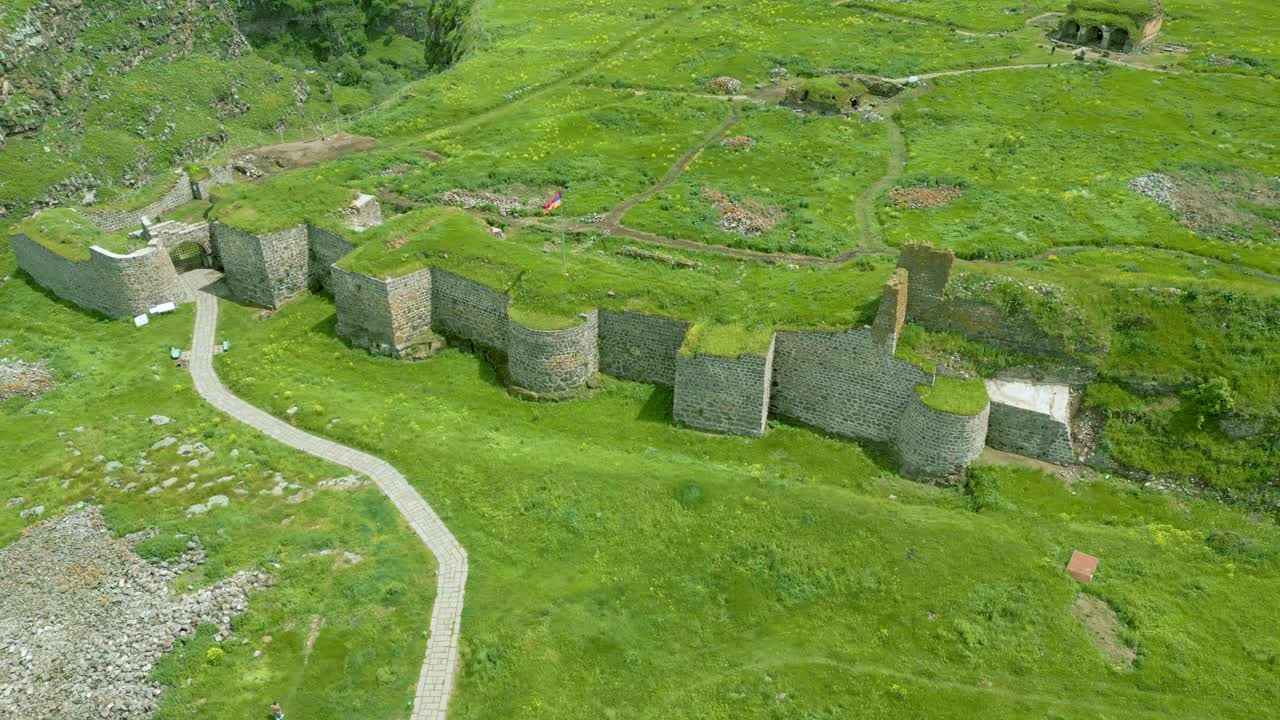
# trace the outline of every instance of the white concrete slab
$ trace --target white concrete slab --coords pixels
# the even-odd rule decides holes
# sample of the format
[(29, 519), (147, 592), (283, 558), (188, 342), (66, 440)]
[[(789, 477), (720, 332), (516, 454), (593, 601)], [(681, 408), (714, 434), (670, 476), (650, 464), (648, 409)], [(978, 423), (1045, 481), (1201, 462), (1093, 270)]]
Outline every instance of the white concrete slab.
[(1055, 420), (1065, 423), (1069, 421), (1070, 385), (1050, 384), (991, 379), (986, 381), (987, 390), (992, 402), (1020, 408), (1048, 415)]

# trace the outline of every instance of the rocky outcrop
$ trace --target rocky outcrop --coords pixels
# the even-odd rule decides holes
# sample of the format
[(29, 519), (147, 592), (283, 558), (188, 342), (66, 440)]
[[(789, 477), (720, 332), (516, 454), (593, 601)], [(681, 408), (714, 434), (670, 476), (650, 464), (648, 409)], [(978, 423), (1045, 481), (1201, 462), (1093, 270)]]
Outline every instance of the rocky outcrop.
[(146, 17), (137, 17), (135, 4), (124, 0), (43, 0), (15, 18), (0, 11), (0, 135), (12, 136), (32, 132), (42, 127), (47, 118), (61, 116), (64, 99), (87, 93), (97, 73), (123, 74), (150, 58), (167, 59), (196, 52), (230, 58), (238, 57), (250, 48), (236, 28), (224, 3), (207, 0), (168, 0), (150, 5)]

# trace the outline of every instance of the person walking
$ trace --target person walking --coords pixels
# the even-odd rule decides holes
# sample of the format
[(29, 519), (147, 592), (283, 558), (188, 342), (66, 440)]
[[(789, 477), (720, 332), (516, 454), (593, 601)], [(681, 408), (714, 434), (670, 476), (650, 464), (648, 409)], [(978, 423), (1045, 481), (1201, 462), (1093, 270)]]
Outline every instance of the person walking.
[(272, 720), (284, 720), (284, 714), (280, 704), (278, 701), (274, 701), (271, 706)]

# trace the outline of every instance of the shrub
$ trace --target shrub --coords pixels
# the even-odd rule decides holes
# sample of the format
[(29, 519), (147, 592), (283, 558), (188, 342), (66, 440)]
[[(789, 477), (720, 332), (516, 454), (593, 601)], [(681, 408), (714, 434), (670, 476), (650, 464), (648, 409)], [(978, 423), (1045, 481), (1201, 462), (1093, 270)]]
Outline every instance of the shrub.
[(211, 647), (205, 652), (206, 662), (210, 665), (220, 665), (226, 653), (220, 647)]
[(1218, 375), (1187, 392), (1186, 396), (1192, 408), (1197, 414), (1197, 427), (1202, 427), (1205, 419), (1220, 417), (1232, 411), (1235, 406), (1234, 397), (1227, 379)]

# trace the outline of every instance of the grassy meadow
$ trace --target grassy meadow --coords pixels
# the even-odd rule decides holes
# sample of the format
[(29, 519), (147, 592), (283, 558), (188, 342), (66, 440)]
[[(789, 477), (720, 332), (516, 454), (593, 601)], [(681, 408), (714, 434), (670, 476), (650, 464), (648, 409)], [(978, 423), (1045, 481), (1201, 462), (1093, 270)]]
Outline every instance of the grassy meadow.
[[(1009, 457), (989, 456), (955, 487), (927, 486), (901, 479), (886, 447), (840, 440), (776, 419), (763, 439), (714, 436), (674, 426), (671, 389), (604, 379), (591, 398), (550, 405), (514, 400), (482, 359), (453, 349), (416, 364), (371, 356), (336, 339), (333, 300), (309, 295), (271, 314), (223, 301), (218, 370), (235, 394), (301, 427), (381, 456), (402, 470), (467, 548), (471, 564), (453, 719), (606, 718), (832, 720), (839, 718), (1257, 718), (1280, 705), (1280, 654), (1272, 608), (1279, 587), (1280, 269), (1274, 207), (1255, 202), (1241, 232), (1197, 232), (1129, 183), (1152, 171), (1199, 178), (1246, 172), (1261, 187), (1278, 173), (1276, 5), (1268, 0), (1169, 0), (1163, 41), (1183, 46), (1176, 53), (1128, 58), (1148, 71), (1049, 54), (1041, 27), (1065, 0), (1025, 8), (988, 0), (696, 3), (649, 0), (478, 2), (473, 52), (456, 66), (390, 92), (382, 81), (333, 87), (285, 59), (298, 50), (287, 37), (232, 61), (196, 54), (95, 76), (96, 94), (75, 98), (35, 136), (9, 136), (0, 154), (0, 356), (48, 362), (60, 387), (42, 399), (0, 401), (0, 458), (0, 501), (0, 545), (21, 537), (23, 509), (44, 504), (46, 518), (80, 501), (101, 504), (116, 534), (154, 526), (165, 540), (198, 534), (210, 554), (203, 570), (176, 583), (181, 592), (251, 568), (277, 575), (278, 585), (256, 595), (214, 664), (208, 627), (164, 658), (152, 676), (167, 687), (159, 719), (255, 716), (278, 697), (291, 717), (406, 718), (435, 590), (432, 558), (376, 488), (317, 488), (345, 472), (262, 438), (205, 407), (167, 353), (190, 344), (189, 305), (140, 329), (80, 312), (34, 286), (8, 251), (8, 231), (51, 186), (89, 172), (106, 179), (97, 200), (136, 206), (175, 163), (210, 155), (210, 148), (295, 138), (326, 118), (391, 100), (345, 129), (378, 138), (378, 148), (222, 191), (218, 204), (194, 203), (173, 214), (266, 231), (307, 221), (332, 226), (354, 190), (380, 195), (388, 224), (350, 238), (363, 246), (344, 265), (389, 276), (434, 263), (507, 292), (522, 323), (561, 328), (594, 306), (672, 315), (695, 323), (683, 352), (757, 352), (774, 329), (843, 329), (869, 322), (902, 243), (926, 239), (959, 255), (951, 293), (992, 303), (1070, 348), (1069, 357), (1036, 356), (909, 324), (899, 352), (915, 362), (986, 376), (1015, 367), (1081, 367), (1097, 376), (1082, 396), (1112, 470), (1050, 474)], [(787, 82), (856, 72), (888, 76), (1049, 62), (1057, 65), (938, 77), (898, 98), (877, 122), (779, 108)], [(450, 189), (542, 202), (561, 189), (572, 222), (565, 275), (557, 219), (478, 212), (503, 233), (440, 203)], [(359, 63), (418, 72), (417, 46), (392, 34), (370, 44)], [(926, 399), (942, 409), (970, 413), (986, 396), (980, 383), (945, 382)], [(738, 249), (833, 257), (852, 250), (873, 251), (841, 264), (759, 263), (724, 254)], [(655, 247), (589, 223), (622, 208), (621, 225), (710, 247)], [(949, 187), (959, 196), (931, 208), (895, 204), (891, 190)], [(726, 202), (773, 221), (751, 236), (723, 229)], [(1101, 557), (1099, 575), (1084, 587), (1062, 572), (1073, 549)], [(1144, 489), (1144, 478), (1177, 481), (1231, 504)], [(82, 253), (85, 228), (51, 227), (53, 244)], [(174, 448), (200, 441), (214, 451), (193, 468)], [(749, 98), (716, 96), (709, 81), (736, 77)], [(231, 505), (188, 517), (187, 507), (225, 493)], [(719, 131), (753, 138), (751, 148), (720, 145)]]

